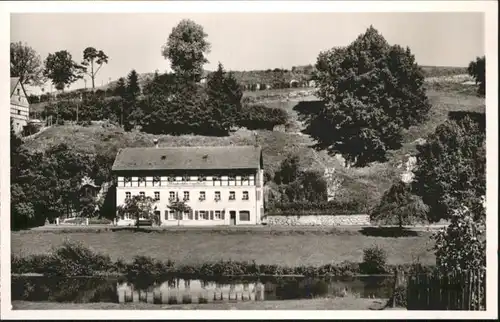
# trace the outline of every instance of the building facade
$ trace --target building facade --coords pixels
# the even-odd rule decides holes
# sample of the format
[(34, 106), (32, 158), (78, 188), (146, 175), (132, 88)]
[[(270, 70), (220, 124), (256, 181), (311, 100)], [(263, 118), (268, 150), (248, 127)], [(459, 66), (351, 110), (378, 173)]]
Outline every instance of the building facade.
[(18, 77), (11, 77), (10, 82), (10, 115), (13, 125), (14, 132), (17, 134), (21, 133), (26, 125), (28, 124), (29, 116), (29, 104), (27, 95), (23, 86)]
[[(117, 207), (135, 195), (152, 197), (155, 201), (155, 214), (161, 226), (191, 225), (195, 226), (208, 225), (259, 225), (264, 215), (263, 180), (263, 161), (260, 147), (250, 146), (202, 147), (179, 147), (159, 148), (156, 143), (156, 147), (146, 148), (127, 148), (119, 151), (112, 167), (116, 182), (116, 199)], [(184, 201), (192, 210), (184, 213), (177, 213), (168, 207), (174, 201)], [(131, 218), (120, 218), (125, 221)]]

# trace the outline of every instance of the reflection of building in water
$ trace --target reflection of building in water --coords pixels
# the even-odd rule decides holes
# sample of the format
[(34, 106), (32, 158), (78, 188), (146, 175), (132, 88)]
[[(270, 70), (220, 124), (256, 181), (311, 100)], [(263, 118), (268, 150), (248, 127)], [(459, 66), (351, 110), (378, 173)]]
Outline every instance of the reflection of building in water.
[(117, 290), (119, 303), (134, 302), (142, 302), (160, 304), (191, 303), (207, 303), (217, 301), (257, 301), (264, 300), (264, 287), (261, 283), (243, 284), (223, 284), (208, 282), (197, 280), (186, 280), (178, 279), (165, 282), (159, 285), (155, 285), (147, 290), (136, 290), (132, 284), (126, 283), (117, 283)]

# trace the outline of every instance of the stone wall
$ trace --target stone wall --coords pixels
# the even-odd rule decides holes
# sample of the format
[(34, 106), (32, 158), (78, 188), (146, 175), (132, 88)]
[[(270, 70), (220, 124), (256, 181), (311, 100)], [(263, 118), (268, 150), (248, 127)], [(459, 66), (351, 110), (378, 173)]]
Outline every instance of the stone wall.
[(268, 225), (303, 226), (329, 226), (350, 225), (367, 226), (371, 225), (370, 222), (369, 215), (360, 214), (362, 215), (315, 215), (293, 216), (289, 216), (271, 215), (267, 216), (264, 220)]

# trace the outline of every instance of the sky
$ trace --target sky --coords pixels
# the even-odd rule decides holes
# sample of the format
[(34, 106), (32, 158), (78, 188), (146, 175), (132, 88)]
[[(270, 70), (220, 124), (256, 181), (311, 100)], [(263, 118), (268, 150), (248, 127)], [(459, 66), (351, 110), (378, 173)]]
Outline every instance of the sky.
[[(11, 42), (25, 42), (38, 52), (43, 60), (51, 53), (61, 50), (68, 50), (76, 62), (81, 62), (83, 51), (88, 45), (104, 51), (109, 57), (109, 63), (101, 68), (96, 78), (96, 87), (126, 75), (133, 69), (140, 73), (170, 70), (170, 63), (161, 54), (161, 50), (173, 28), (185, 17), (203, 26), (212, 48), (205, 69), (214, 70), (220, 61), (227, 70), (246, 70), (284, 68), (289, 69), (293, 66), (314, 64), (319, 53), (333, 47), (347, 45), (372, 24), (390, 43), (409, 47), (420, 65), (441, 66), (467, 66), (470, 61), (485, 54), (483, 13), (443, 13), (439, 12), (411, 13), (202, 13), (193, 14), (165, 13), (23, 13), (11, 14)], [(84, 80), (72, 84), (71, 89), (84, 87)], [(30, 93), (41, 93), (39, 88), (29, 88)], [(44, 89), (50, 92), (50, 84)], [(91, 84), (89, 79), (86, 86)]]

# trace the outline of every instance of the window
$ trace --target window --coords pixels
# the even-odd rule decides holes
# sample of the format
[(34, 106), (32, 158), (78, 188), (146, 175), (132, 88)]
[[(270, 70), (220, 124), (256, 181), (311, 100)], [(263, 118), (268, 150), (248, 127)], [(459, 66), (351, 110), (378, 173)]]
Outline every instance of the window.
[(141, 198), (145, 198), (145, 192), (141, 192), (139, 193)]
[(160, 192), (154, 192), (154, 197), (155, 201), (159, 201), (160, 199)]
[(162, 185), (160, 184), (161, 180), (160, 182), (160, 178), (159, 176), (155, 176), (154, 178), (153, 176), (153, 186), (158, 186)]
[(170, 176), (168, 177), (167, 178), (168, 183), (169, 182), (172, 182), (176, 179), (174, 177)]
[(239, 213), (240, 217), (239, 220), (242, 221), (250, 221), (250, 212), (248, 211), (240, 211)]
[(249, 185), (249, 177), (248, 175), (244, 175), (243, 177), (242, 175), (241, 181), (242, 185)]
[(235, 192), (234, 191), (230, 191), (229, 198), (229, 200), (235, 200)]
[(169, 193), (169, 201), (171, 201), (175, 200), (175, 192), (171, 191)]
[(124, 180), (124, 185), (127, 186), (131, 186), (132, 181), (131, 177), (125, 177)]
[(249, 196), (248, 191), (243, 191), (242, 200), (249, 200)]
[(221, 200), (221, 196), (220, 191), (216, 191), (215, 194), (215, 201), (219, 201)]
[(208, 220), (209, 218), (209, 212), (207, 211), (199, 211), (199, 216), (200, 220)]
[(21, 110), (16, 111), (19, 112), (16, 114), (20, 115), (21, 114)]
[(18, 87), (17, 91), (17, 95), (20, 95), (20, 89)]
[(139, 177), (138, 180), (138, 184), (140, 187), (142, 183), (145, 187), (146, 183), (145, 185), (146, 181), (146, 178), (144, 177)]
[(198, 180), (199, 182), (203, 182), (206, 181), (206, 177), (202, 175), (200, 175), (199, 177), (198, 175)]
[(184, 196), (183, 200), (185, 201), (189, 201), (189, 192), (188, 191), (184, 191)]
[(182, 219), (187, 220), (192, 220), (191, 212), (189, 211), (185, 211), (184, 214), (184, 218)]
[(229, 176), (228, 179), (229, 185), (236, 185), (236, 177), (233, 175)]
[(131, 193), (130, 192), (126, 192), (125, 195), (125, 199), (127, 200), (131, 198)]
[(189, 182), (191, 178), (189, 177), (191, 176), (185, 175), (184, 175), (182, 179), (182, 181)]
[(168, 219), (169, 220), (173, 220), (177, 219), (175, 217), (175, 211), (173, 210), (171, 210), (167, 213), (169, 214)]
[(202, 201), (206, 199), (206, 195), (204, 191), (201, 191), (200, 193), (199, 200)]
[(220, 220), (222, 219), (221, 211), (217, 210), (215, 212), (215, 219)]

